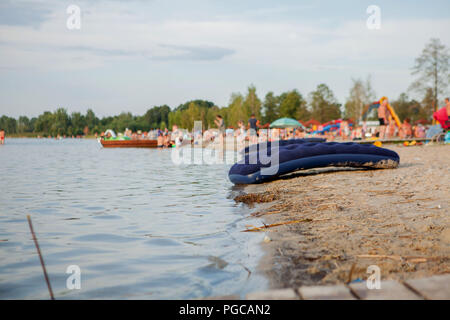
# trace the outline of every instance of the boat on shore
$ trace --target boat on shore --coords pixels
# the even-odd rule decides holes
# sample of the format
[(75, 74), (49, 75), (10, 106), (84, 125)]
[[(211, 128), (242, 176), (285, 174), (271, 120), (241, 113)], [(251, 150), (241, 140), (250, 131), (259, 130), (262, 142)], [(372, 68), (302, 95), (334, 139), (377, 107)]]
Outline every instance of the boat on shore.
[(143, 139), (136, 139), (138, 140), (131, 139), (127, 140), (111, 139), (100, 139), (100, 141), (101, 145), (105, 148), (157, 148), (157, 140)]

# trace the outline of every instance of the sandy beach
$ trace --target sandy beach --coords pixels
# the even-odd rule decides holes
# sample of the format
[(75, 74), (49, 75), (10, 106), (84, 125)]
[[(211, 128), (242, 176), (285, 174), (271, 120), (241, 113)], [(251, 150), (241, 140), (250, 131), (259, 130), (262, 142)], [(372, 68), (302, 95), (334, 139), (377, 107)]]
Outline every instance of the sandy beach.
[(450, 179), (450, 146), (439, 145), (411, 147), (384, 145), (400, 154), (400, 166), (396, 169), (372, 170), (356, 170), (337, 168), (327, 168), (298, 172), (286, 178), (265, 184), (246, 186), (244, 195), (239, 196), (234, 200), (256, 206), (254, 215), (263, 217), (266, 225), (255, 231), (267, 233), (262, 245), (267, 252), (260, 265), (261, 271), (269, 277), (272, 288), (285, 288), (306, 285), (336, 284), (367, 279), (367, 267), (374, 264), (380, 267), (382, 280), (391, 279), (400, 280), (425, 277), (450, 272), (450, 193), (448, 183)]

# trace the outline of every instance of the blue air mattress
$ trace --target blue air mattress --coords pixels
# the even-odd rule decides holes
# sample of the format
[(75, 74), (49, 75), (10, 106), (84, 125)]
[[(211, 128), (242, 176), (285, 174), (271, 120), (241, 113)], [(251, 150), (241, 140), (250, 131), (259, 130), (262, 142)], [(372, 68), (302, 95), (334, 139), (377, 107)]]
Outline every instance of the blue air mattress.
[[(324, 142), (327, 140), (323, 138), (317, 138), (313, 137), (311, 138), (301, 138), (297, 139), (281, 140), (278, 141), (278, 144), (280, 147), (289, 145), (294, 144), (298, 144), (312, 142)], [(271, 141), (264, 143), (259, 143), (251, 146), (252, 151), (255, 151), (260, 149), (264, 149), (271, 148)], [(247, 147), (240, 152), (247, 153), (250, 151), (250, 147)]]
[[(261, 149), (262, 152), (251, 151), (244, 154), (243, 159), (233, 165), (229, 171), (229, 177), (230, 181), (236, 184), (248, 184), (259, 183), (275, 179), (279, 176), (299, 170), (331, 166), (350, 167), (381, 168), (394, 168), (398, 166), (400, 160), (398, 154), (394, 151), (378, 147), (371, 144), (359, 144), (351, 142), (346, 143), (328, 142), (308, 142), (306, 143), (287, 144), (279, 146), (278, 150), (274, 150), (274, 157), (271, 157), (271, 148)], [(270, 174), (267, 174), (269, 167), (271, 167)], [(274, 160), (278, 155), (278, 161)], [(267, 159), (271, 159), (270, 163)]]

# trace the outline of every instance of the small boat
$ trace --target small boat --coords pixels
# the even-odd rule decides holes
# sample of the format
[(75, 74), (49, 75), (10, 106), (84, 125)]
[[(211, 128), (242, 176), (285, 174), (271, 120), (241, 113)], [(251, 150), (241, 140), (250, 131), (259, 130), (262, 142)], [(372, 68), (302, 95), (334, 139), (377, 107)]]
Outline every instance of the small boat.
[(101, 139), (100, 142), (104, 148), (157, 148), (157, 140), (149, 140), (145, 139), (139, 140), (132, 140), (106, 139)]

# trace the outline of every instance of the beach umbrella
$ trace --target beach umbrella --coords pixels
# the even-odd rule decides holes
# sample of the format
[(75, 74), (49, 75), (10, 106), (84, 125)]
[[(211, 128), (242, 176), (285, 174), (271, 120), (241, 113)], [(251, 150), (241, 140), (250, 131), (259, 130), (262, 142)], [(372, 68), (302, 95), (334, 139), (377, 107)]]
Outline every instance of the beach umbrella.
[(280, 118), (270, 124), (270, 128), (304, 128), (304, 126), (298, 121), (294, 119), (290, 118)]

